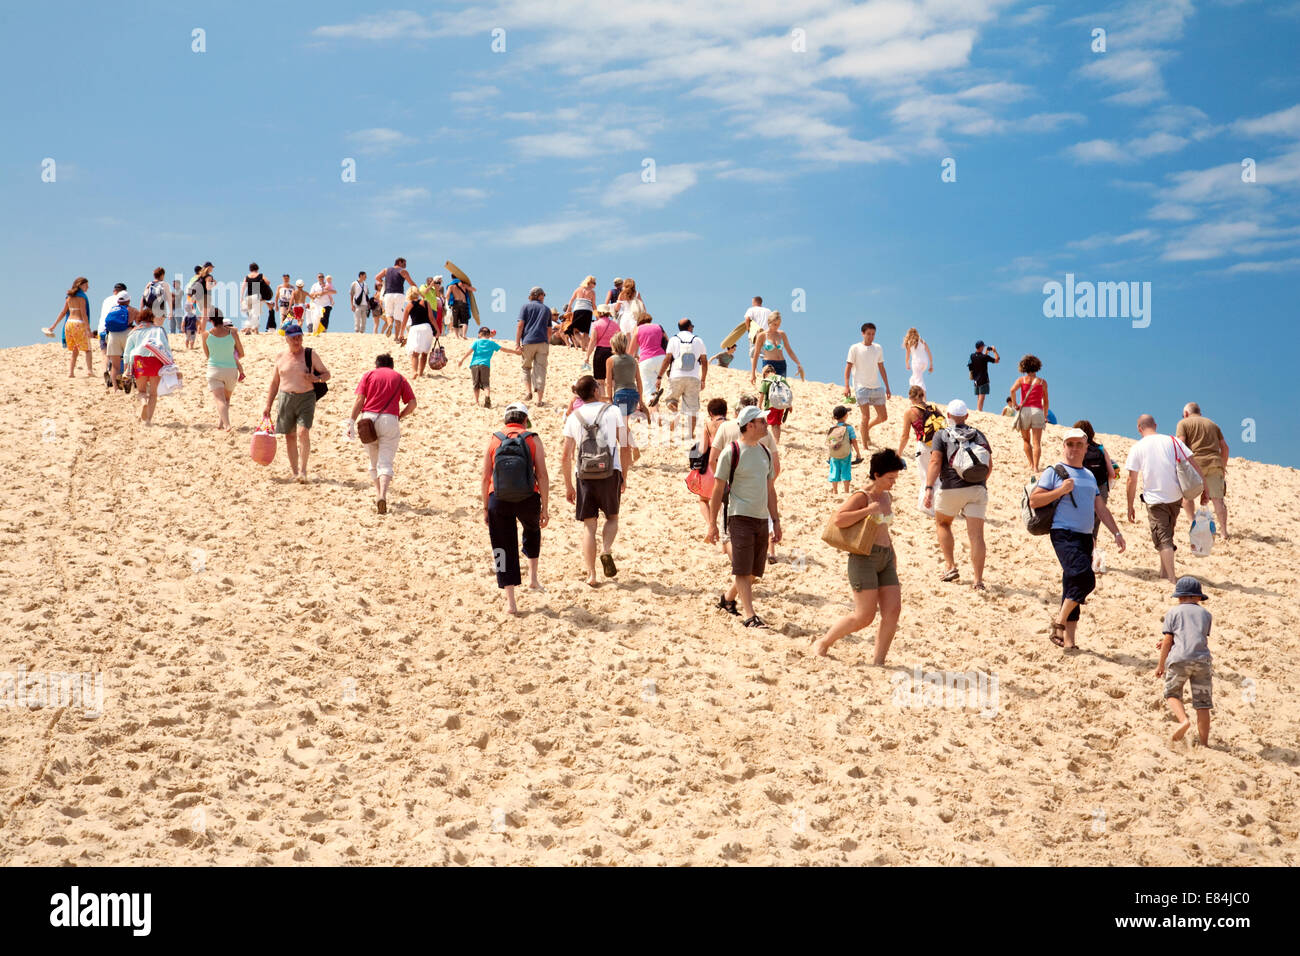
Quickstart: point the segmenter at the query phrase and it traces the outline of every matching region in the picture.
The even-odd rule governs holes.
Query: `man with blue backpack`
[[[108,360],[109,386],[115,389],[120,387],[123,357],[129,332],[135,317],[130,306],[130,294],[124,290],[117,293],[115,306],[105,314],[104,323],[106,355]]]
[[[523,527],[522,550],[529,563],[531,591],[544,591],[537,576],[542,530],[549,522],[549,480],[542,441],[537,434],[529,430],[529,411],[523,403],[515,402],[505,408],[503,428],[492,435],[485,454],[481,488],[485,522],[488,528],[498,586],[506,591],[506,612],[517,614],[515,588],[521,583],[520,544],[516,522]]]

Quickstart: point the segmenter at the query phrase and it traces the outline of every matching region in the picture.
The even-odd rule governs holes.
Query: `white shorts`
[[[644,389],[653,395],[656,379],[663,364],[665,356],[661,355],[656,357],[641,360],[639,364]]]
[[[432,325],[425,323],[420,323],[407,328],[407,350],[411,353],[428,353],[432,351],[434,335]]]
[[[977,519],[985,519],[988,498],[987,489],[983,484],[952,489],[944,489],[938,486],[934,490],[934,511],[947,517],[954,518],[959,515],[966,518]]]
[[[214,392],[222,388],[226,393],[234,392],[238,379],[238,369],[208,366],[206,370],[206,379],[209,390]]]
[[[251,328],[255,330],[259,327],[262,314],[263,300],[257,295],[251,295],[244,298],[243,303],[243,310],[246,315],[242,328],[246,329]]]
[[[668,388],[664,400],[680,400],[681,411],[689,415],[697,415],[700,410],[700,379],[688,376],[669,378]]]
[[[398,416],[393,414],[363,413],[359,418],[371,419],[374,423],[378,440],[364,445],[370,457],[370,475],[372,479],[378,476],[387,476],[391,477],[395,475],[395,456],[399,446],[400,430]]]
[[[404,312],[406,301],[406,296],[402,293],[385,293],[382,299],[384,313],[391,318],[395,320],[400,319]]]

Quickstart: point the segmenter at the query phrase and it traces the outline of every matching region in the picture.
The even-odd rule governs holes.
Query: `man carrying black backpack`
[[[506,612],[516,614],[515,588],[521,583],[517,521],[523,528],[522,550],[530,565],[530,590],[543,591],[537,575],[542,530],[549,522],[549,480],[542,441],[538,435],[528,429],[528,408],[517,401],[505,408],[503,428],[492,435],[485,454],[482,483],[485,522],[488,526],[498,587],[506,591]]]
[[[992,467],[990,443],[983,433],[966,423],[970,411],[963,400],[955,399],[947,405],[947,415],[951,425],[935,432],[926,477],[924,508],[934,507],[937,537],[946,563],[941,581],[954,582],[960,577],[954,558],[953,522],[958,515],[964,516],[969,540],[975,590],[985,591],[982,579],[985,559],[983,528],[988,498],[986,483]]]

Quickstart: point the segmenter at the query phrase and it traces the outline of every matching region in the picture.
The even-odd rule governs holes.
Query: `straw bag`
[[[843,528],[836,526],[833,515],[822,532],[822,540],[834,548],[854,554],[869,556],[880,525],[870,515],[851,525]]]

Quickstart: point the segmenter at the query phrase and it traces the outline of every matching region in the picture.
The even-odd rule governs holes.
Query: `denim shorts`
[[[877,388],[861,387],[856,388],[856,400],[858,405],[881,406],[886,405],[886,389],[882,386]]]

